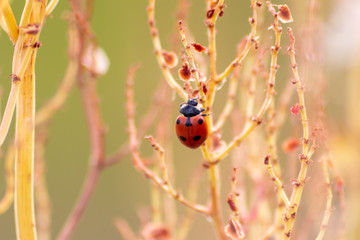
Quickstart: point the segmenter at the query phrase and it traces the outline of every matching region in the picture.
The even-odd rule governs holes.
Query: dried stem
[[[51,0],[49,4],[47,5],[46,10],[46,15],[50,15],[56,7],[59,1],[60,0]]]
[[[270,175],[272,180],[276,185],[277,186],[277,190],[279,193],[283,202],[287,209],[289,206],[289,200],[284,190],[284,187],[281,181],[277,176],[275,173],[274,169],[271,162],[271,155],[270,157],[269,155],[265,157],[265,165],[267,165],[268,171]]]
[[[268,81],[268,85],[266,97],[261,107],[256,116],[251,119],[252,121],[242,132],[239,136],[235,137],[233,141],[226,146],[224,150],[212,157],[216,163],[222,160],[233,148],[237,146],[262,122],[262,118],[269,106],[273,98],[274,93],[275,81],[275,76],[277,71],[279,67],[277,64],[277,58],[278,52],[280,48],[280,42],[282,30],[279,25],[279,21],[277,15],[274,16],[275,19],[272,27],[275,33],[275,45],[271,49],[271,59],[270,72]]]
[[[235,99],[236,97],[237,86],[239,81],[238,76],[241,68],[237,68],[231,77],[229,86],[227,102],[226,103],[221,114],[220,115],[218,120],[214,126],[212,130],[212,132],[216,132],[220,130],[224,124],[226,120],[230,114],[233,108]],[[238,49],[238,55],[240,51],[244,46],[245,45],[245,41],[244,40],[239,44]]]
[[[85,113],[90,140],[91,151],[88,172],[81,194],[63,227],[57,239],[61,240],[65,240],[70,238],[79,222],[88,204],[93,193],[102,169],[105,164],[105,129],[102,122],[97,90],[96,86],[97,82],[97,77],[94,73],[95,66],[91,66],[88,73],[85,69],[81,69],[78,73],[78,84]],[[76,17],[79,29],[80,50],[79,53],[78,61],[81,61],[84,56],[86,44],[90,41],[93,46],[96,46],[96,40],[93,34],[90,30],[87,20],[83,13],[73,1],[70,1],[70,4]],[[95,58],[94,54],[92,57]]]
[[[187,41],[184,31],[182,21],[179,21],[179,29],[181,37],[181,41],[183,45],[189,61],[192,68],[191,70],[193,73],[197,87],[200,93],[200,101],[203,105],[203,108],[207,109],[207,103],[205,94],[202,86],[200,80],[200,76],[199,71],[194,59],[190,46]]]
[[[323,172],[325,180],[326,188],[327,191],[326,204],[325,212],[323,218],[318,236],[317,236],[316,240],[320,240],[323,239],[325,234],[330,217],[332,210],[332,200],[333,196],[331,188],[331,183],[329,174],[328,165],[327,159],[323,158],[321,163],[322,163]]]
[[[253,11],[253,16],[249,20],[249,21],[251,25],[251,31],[250,35],[249,35],[244,49],[240,55],[227,67],[225,71],[217,76],[216,81],[216,82],[220,82],[221,81],[230,74],[233,69],[242,64],[245,58],[253,45],[253,44],[257,44],[256,41],[256,36],[257,18],[257,14],[256,10],[257,6],[256,4],[256,0],[251,0],[251,7]]]
[[[172,89],[177,92],[180,97],[185,100],[187,100],[188,96],[187,94],[182,88],[175,80],[172,74],[171,73],[169,68],[165,62],[164,58],[162,54],[163,52],[158,34],[158,31],[155,24],[154,14],[155,8],[155,0],[149,0],[149,4],[147,9],[148,11],[148,21],[150,28],[151,33],[156,57],[159,65],[162,71],[163,75]]]
[[[21,83],[14,83],[19,86],[19,92],[17,104],[16,130],[15,145],[16,143],[15,156],[15,215],[17,239],[37,239],[34,211],[33,181],[34,167],[34,152],[35,98],[35,62],[37,46],[36,43],[40,33],[45,16],[45,11],[46,1],[37,1],[32,4],[26,4],[23,13],[20,25],[24,29],[21,29],[18,41],[16,43],[13,64],[13,72],[16,74],[14,78],[19,78]],[[32,16],[30,23],[27,16],[30,11]],[[31,36],[30,33],[36,33]],[[23,55],[23,49],[26,49]]]
[[[163,179],[159,177],[145,165],[139,154],[138,147],[136,128],[134,118],[134,112],[133,89],[133,80],[135,72],[138,67],[134,67],[130,68],[128,75],[126,93],[126,106],[128,122],[129,126],[130,144],[130,148],[132,155],[134,164],[137,169],[145,174],[145,176],[153,181],[157,185],[176,200],[188,207],[194,209],[194,210],[205,214],[209,214],[208,209],[202,205],[194,204],[189,201],[182,196],[182,194],[173,189],[170,184],[166,184]]]
[[[1,25],[5,32],[7,32],[11,41],[15,45],[17,41],[19,33],[18,27],[12,10],[8,0],[0,0],[0,13]]]
[[[267,135],[267,139],[269,150],[268,161],[264,164],[268,163],[268,171],[270,175],[272,180],[277,185],[276,191],[277,207],[273,226],[268,230],[273,229],[273,233],[280,234],[284,225],[283,218],[284,211],[284,207],[289,207],[289,200],[286,193],[285,194],[284,188],[281,177],[281,169],[279,164],[277,146],[277,136],[279,123],[279,119],[276,117],[278,112],[275,112],[275,104],[273,100],[270,105],[268,110]]]
[[[301,166],[298,177],[293,189],[292,195],[290,201],[290,205],[285,217],[285,226],[284,233],[285,239],[290,239],[298,207],[299,206],[306,177],[307,172],[307,168],[311,161],[311,156],[317,147],[313,144],[310,150],[308,150],[309,144],[309,132],[308,121],[305,104],[304,95],[304,85],[301,80],[298,72],[297,63],[295,57],[295,38],[291,29],[292,28],[288,28],[288,32],[290,39],[290,46],[288,49],[291,61],[294,78],[295,78],[294,83],[297,89],[300,108],[301,119],[303,131],[303,142],[302,144],[303,148],[302,153],[300,157],[301,162]]]
[[[36,125],[47,125],[47,124],[58,110],[63,106],[70,93],[72,88],[75,81],[78,70],[78,59],[70,59],[69,63],[67,67],[65,75],[57,91],[53,97],[37,112],[36,117]],[[71,45],[77,42],[75,39],[71,39]]]
[[[64,105],[77,76],[79,63],[78,56],[79,58],[79,38],[74,16],[69,18],[69,44],[70,42],[69,51],[70,60],[64,77],[56,93],[36,114],[36,119],[35,124],[37,128],[35,158],[35,177],[36,179],[35,184],[36,204],[37,205],[36,210],[38,222],[38,231],[39,239],[44,240],[51,238],[51,211],[50,202],[45,179],[45,147],[48,135],[48,129],[50,121],[58,110]]]
[[[91,152],[89,168],[88,172],[82,192],[75,206],[65,224],[58,238],[60,240],[69,239],[76,227],[88,204],[97,183],[105,158],[105,151],[104,128],[101,119],[100,109],[98,105],[96,87],[96,79],[92,77],[86,84],[85,73],[80,70],[78,77],[81,95],[85,111],[87,122],[88,120],[88,129],[90,136]]]

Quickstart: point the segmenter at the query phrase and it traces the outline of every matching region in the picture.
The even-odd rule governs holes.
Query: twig
[[[207,109],[207,104],[206,97],[204,91],[204,90],[201,84],[199,75],[200,75],[192,53],[190,47],[190,46],[187,41],[186,36],[184,32],[182,21],[180,19],[179,24],[179,29],[181,37],[181,41],[188,57],[188,61],[189,61],[192,68],[191,71],[195,77],[195,81],[197,85],[197,89],[199,90],[200,94],[200,101],[203,105],[203,108]]]
[[[12,10],[8,0],[0,0],[0,13],[2,26],[5,32],[7,32],[11,41],[12,41],[13,45],[15,45],[17,41],[19,33],[18,27]]]
[[[245,58],[253,45],[254,43],[256,48],[257,48],[256,32],[257,22],[257,11],[256,13],[257,4],[256,0],[251,0],[251,7],[253,11],[253,15],[249,20],[249,22],[251,26],[251,31],[250,35],[249,35],[244,49],[240,55],[227,67],[225,71],[217,76],[216,81],[216,82],[220,82],[221,81],[230,74],[233,69],[242,64]]]
[[[74,16],[69,18],[69,44],[69,54],[70,60],[64,77],[56,93],[36,114],[36,119],[35,124],[37,128],[36,140],[35,163],[35,184],[36,202],[37,208],[36,208],[38,223],[38,231],[39,239],[45,240],[51,238],[51,213],[50,202],[47,190],[46,182],[44,174],[45,162],[45,146],[48,133],[48,128],[50,121],[58,110],[64,105],[66,100],[75,81],[79,65],[79,38]]]
[[[272,53],[271,58],[270,73],[268,81],[268,86],[267,90],[266,97],[261,107],[256,116],[251,119],[252,121],[242,132],[242,133],[233,139],[232,142],[227,145],[224,150],[217,154],[213,156],[214,160],[214,163],[217,163],[223,159],[230,151],[241,143],[257,126],[261,124],[263,116],[267,110],[271,101],[272,101],[274,93],[275,81],[275,76],[277,71],[279,67],[277,64],[277,58],[278,52],[280,48],[280,42],[282,30],[279,24],[279,21],[277,15],[274,16],[275,19],[272,27],[275,33],[275,44],[271,49]]]
[[[39,37],[45,17],[45,8],[46,0],[40,0],[27,5],[26,3],[20,23],[20,27],[24,27],[20,32],[19,37],[16,43],[13,61],[13,71],[20,80],[15,83],[15,88],[18,88],[16,123],[15,146],[15,202],[14,206],[15,210],[15,220],[17,239],[29,239],[27,240],[37,239],[34,206],[34,197],[33,193],[34,189],[34,153],[35,97],[35,66],[36,54],[38,46],[36,43]],[[31,20],[27,16],[31,13]],[[6,136],[7,128],[5,133],[2,137]],[[25,49],[25,55],[22,54]]]
[[[47,5],[46,10],[46,15],[50,15],[56,7],[59,1],[60,0],[51,0],[51,2]]]
[[[159,65],[162,71],[163,75],[172,89],[177,92],[180,97],[185,100],[189,99],[187,94],[182,88],[175,80],[171,73],[169,68],[165,62],[163,55],[162,56],[163,51],[161,45],[160,40],[158,36],[158,31],[155,24],[154,14],[155,8],[155,0],[149,0],[149,4],[147,9],[148,11],[148,25],[149,23],[151,33],[156,57]]]
[[[188,207],[194,209],[194,210],[205,214],[209,214],[208,209],[202,205],[194,204],[185,199],[182,194],[171,188],[170,189],[170,185],[166,185],[163,179],[159,178],[154,172],[147,168],[140,156],[138,151],[138,147],[136,129],[134,118],[134,113],[133,90],[133,80],[135,72],[138,67],[135,66],[131,68],[130,67],[128,75],[126,91],[126,106],[128,122],[129,126],[130,144],[130,149],[132,154],[134,165],[138,170],[144,173],[146,177],[150,179],[157,185],[176,200]]]
[[[331,188],[331,184],[328,167],[327,159],[325,158],[324,158],[321,160],[323,172],[325,180],[326,188],[327,192],[326,203],[325,211],[318,236],[317,236],[316,240],[322,240],[324,237],[327,227],[330,217],[332,210],[332,198],[333,196]]]
[[[237,86],[239,81],[238,76],[241,68],[237,68],[231,77],[229,86],[228,95],[227,101],[223,110],[219,117],[218,121],[217,121],[212,130],[212,132],[215,132],[219,131],[224,124],[226,120],[230,114],[233,108],[235,99],[236,97]],[[244,47],[245,43],[244,38],[238,46],[238,54],[243,47]]]
[[[267,166],[268,170],[269,173],[272,178],[270,179],[276,184],[277,188],[278,193],[279,192],[284,204],[285,204],[286,208],[288,208],[290,203],[289,204],[289,200],[284,190],[284,189],[283,185],[281,181],[277,176],[275,173],[275,172],[271,163],[271,158],[269,155],[265,157],[264,164]]]
[[[301,119],[303,131],[303,146],[302,153],[300,157],[301,162],[301,166],[298,177],[293,189],[292,195],[290,201],[290,205],[285,217],[285,225],[284,234],[287,239],[290,239],[292,230],[294,223],[298,207],[299,206],[306,177],[307,172],[307,168],[311,161],[310,160],[311,156],[316,148],[315,143],[308,151],[309,141],[309,132],[308,121],[305,104],[304,95],[304,87],[302,82],[300,79],[298,71],[297,64],[295,57],[295,38],[291,29],[292,28],[288,28],[288,32],[290,39],[290,46],[288,49],[291,61],[294,78],[295,78],[294,83],[297,89],[300,108]]]
[[[69,239],[79,222],[88,204],[93,193],[103,166],[105,163],[105,130],[102,122],[98,99],[98,96],[96,86],[96,76],[92,70],[95,66],[92,65],[88,75],[83,68],[78,73],[78,84],[85,112],[90,138],[91,153],[90,154],[90,160],[88,172],[81,194],[63,227],[57,239],[60,240],[64,240]],[[80,48],[78,60],[81,61],[84,53],[85,41],[88,40],[83,37],[87,36],[94,46],[96,45],[96,41],[90,29],[82,13],[72,1],[70,1],[73,10],[80,26],[79,30],[80,32],[80,42],[79,44]]]

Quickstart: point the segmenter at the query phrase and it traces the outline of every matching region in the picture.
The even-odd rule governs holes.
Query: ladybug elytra
[[[208,116],[202,113],[206,109],[198,108],[198,103],[196,99],[190,99],[185,103],[180,105],[180,113],[183,115],[179,115],[176,120],[176,133],[181,143],[190,148],[197,148],[207,139],[208,135],[208,128],[204,116]]]

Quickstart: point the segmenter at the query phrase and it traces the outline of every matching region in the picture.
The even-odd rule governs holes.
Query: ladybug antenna
[[[189,105],[193,106],[197,106],[198,104],[198,102],[196,98],[191,98],[193,99],[189,99],[187,103]]]

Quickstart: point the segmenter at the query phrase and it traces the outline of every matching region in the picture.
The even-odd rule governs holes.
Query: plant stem
[[[15,212],[17,235],[17,239],[22,239],[31,240],[36,239],[36,228],[34,212],[33,182],[34,154],[34,127],[35,105],[35,77],[34,73],[35,69],[35,57],[36,53],[34,53],[23,76],[22,83],[20,89],[20,93],[18,97],[17,108],[16,135],[15,144],[16,142],[15,165]]]
[[[221,208],[219,199],[220,197],[220,191],[219,182],[220,184],[218,164],[213,164],[215,165],[210,165],[209,170],[210,193],[211,195],[211,212],[210,210],[211,218],[213,219],[215,227],[219,237],[219,239],[223,240],[227,239],[224,230],[224,226],[223,221],[221,215]]]

